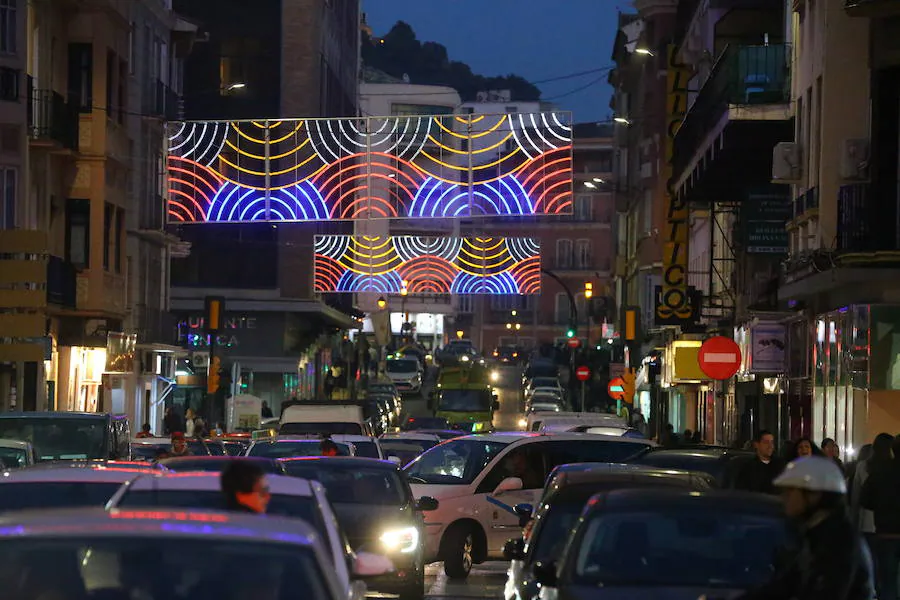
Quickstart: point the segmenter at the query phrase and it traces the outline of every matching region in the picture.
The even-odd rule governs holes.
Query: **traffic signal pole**
[[[222,326],[224,311],[224,299],[219,297],[206,297],[205,302],[205,310],[204,323],[208,341],[209,353],[209,361],[207,369],[207,414],[205,418],[209,419],[211,424],[214,424],[218,407],[214,406],[214,401],[220,386],[221,361],[217,352],[218,334]]]

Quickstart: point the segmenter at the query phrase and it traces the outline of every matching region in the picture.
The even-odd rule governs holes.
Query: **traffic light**
[[[625,395],[624,400],[627,404],[632,404],[634,400],[635,390],[635,382],[636,376],[634,368],[629,368],[624,371],[622,378],[624,382],[623,386]]]
[[[220,297],[205,297],[205,316],[204,323],[206,332],[210,334],[215,334],[222,328],[225,305],[224,299]]]
[[[638,310],[633,308],[629,308],[624,310],[624,336],[626,341],[633,341],[637,338],[638,320]]]
[[[576,333],[576,329],[574,325],[570,324],[566,332],[566,334],[567,338],[571,339],[575,337]]]
[[[584,295],[585,299],[591,299],[593,295],[593,286],[592,282],[585,282],[584,287]]]
[[[219,356],[213,356],[209,363],[207,378],[207,394],[214,394],[218,391],[220,384],[220,378],[221,362]]]

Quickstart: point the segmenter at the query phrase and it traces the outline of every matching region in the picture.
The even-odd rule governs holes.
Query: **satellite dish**
[[[408,74],[406,73],[404,73],[402,77],[403,82],[408,84],[409,82],[410,84],[410,78]]]

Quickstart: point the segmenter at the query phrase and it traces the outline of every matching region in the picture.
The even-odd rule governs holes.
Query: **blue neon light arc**
[[[402,281],[396,272],[392,272],[378,275],[362,274],[350,271],[346,271],[341,277],[337,288],[343,292],[372,292],[389,294],[394,293],[399,293],[402,287]]]
[[[481,277],[462,272],[458,273],[452,284],[451,291],[452,294],[483,294],[485,293],[497,295],[514,295],[519,293],[518,285],[510,274],[505,272],[483,277]]]
[[[268,216],[265,192],[241,187],[227,181],[214,197],[209,209],[208,220],[214,222],[232,222],[265,220],[280,221],[326,220],[328,215],[324,200],[314,185],[304,182],[296,185],[293,189],[287,188],[269,191]]]
[[[421,187],[414,198],[409,210],[410,217],[442,217],[486,215],[531,215],[535,212],[534,205],[523,186],[515,176],[502,177],[496,184],[487,183],[477,184],[470,189],[459,184],[447,184],[429,177]]]

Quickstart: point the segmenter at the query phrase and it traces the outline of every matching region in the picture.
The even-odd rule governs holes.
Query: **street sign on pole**
[[[618,401],[623,401],[626,395],[625,390],[625,381],[621,377],[617,377],[610,380],[608,386],[608,393],[611,398]]]
[[[708,339],[702,344],[698,354],[698,362],[701,369],[706,375],[715,380],[725,380],[735,375],[740,367],[741,361],[741,353],[739,345],[731,339],[721,336],[717,336]]]
[[[576,376],[578,380],[583,382],[587,381],[590,377],[591,373],[589,367],[585,366],[579,366],[576,370]]]
[[[580,340],[577,338],[570,338],[567,342],[568,346],[571,348],[578,348],[580,345]]]

